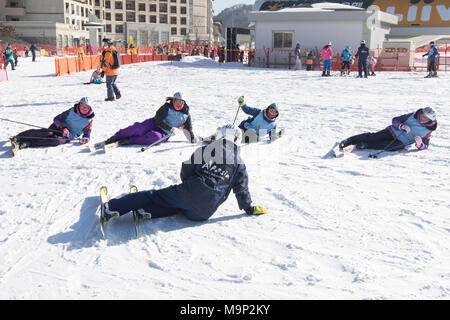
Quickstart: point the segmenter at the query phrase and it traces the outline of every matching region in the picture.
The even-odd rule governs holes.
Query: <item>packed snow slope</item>
[[[278,103],[281,113],[277,127],[286,129],[286,136],[270,145],[256,144],[241,148],[250,178],[249,186],[254,204],[268,207],[269,213],[259,217],[248,216],[239,210],[233,193],[208,222],[192,222],[181,216],[146,221],[142,228],[143,236],[136,240],[131,215],[118,218],[107,226],[107,239],[101,237],[98,224],[99,188],[105,184],[113,196],[122,196],[132,184],[143,190],[163,188],[178,183],[181,165],[197,147],[183,142],[185,137],[179,133],[171,142],[140,153],[138,146],[123,147],[106,154],[101,152],[93,154],[76,143],[50,148],[21,150],[16,158],[11,158],[9,137],[30,127],[0,120],[0,299],[276,299],[450,299],[450,168],[449,117],[450,76],[442,73],[435,79],[424,79],[424,73],[382,73],[367,79],[333,77],[322,78],[318,72],[248,68],[234,64],[223,65],[197,57],[178,62],[152,62],[123,66],[117,83],[124,97],[113,103],[105,101],[106,85],[82,85],[90,79],[91,72],[55,78],[53,58],[39,58],[37,63],[22,58],[16,71],[9,72],[10,81],[0,84],[0,117],[45,127],[49,126],[56,115],[66,110],[84,96],[89,98],[95,112],[91,143],[104,140],[121,128],[152,117],[168,96],[180,90],[191,108],[194,132],[202,137],[213,133],[218,126],[233,122],[236,113],[238,97],[243,94],[248,105],[263,108],[273,102]],[[325,156],[336,141],[358,133],[385,129],[393,117],[430,105],[438,111],[438,129],[433,133],[429,150],[382,154],[379,159],[369,159],[369,151],[357,151],[344,158],[330,159]],[[247,118],[241,111],[238,115],[239,122]]]

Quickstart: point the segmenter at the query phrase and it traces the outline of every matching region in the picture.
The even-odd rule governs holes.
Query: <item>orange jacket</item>
[[[113,46],[111,46],[106,49],[102,52],[103,59],[101,63],[102,70],[105,71],[106,76],[114,76],[119,74],[119,68],[115,69],[111,69],[111,65],[115,64],[114,63],[114,58],[112,54],[112,51],[116,51],[116,48]]]

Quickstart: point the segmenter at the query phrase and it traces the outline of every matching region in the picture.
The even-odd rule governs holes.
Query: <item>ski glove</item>
[[[89,142],[89,138],[83,137],[80,141],[81,144],[85,144]]]
[[[105,71],[102,71],[101,74],[101,78],[104,78],[105,74]]]
[[[422,140],[423,139],[419,136],[415,136],[414,139],[415,139],[415,143],[416,147],[420,150],[425,149],[425,145]]]
[[[402,123],[398,126],[399,129],[404,131],[408,133],[409,133],[411,129],[410,128],[409,126]]]
[[[265,214],[269,211],[267,209],[261,206],[251,206],[253,207],[246,208],[245,211],[248,215],[258,215]]]
[[[64,137],[69,137],[70,135],[70,131],[66,128],[62,128],[62,133]]]
[[[244,96],[240,96],[242,97],[239,97],[238,102],[240,107],[243,107],[245,104],[244,100]]]

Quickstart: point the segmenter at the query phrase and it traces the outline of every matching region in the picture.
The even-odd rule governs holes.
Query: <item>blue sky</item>
[[[237,4],[249,4],[253,5],[255,2],[255,0],[214,0],[213,3],[214,15],[216,15],[220,13],[223,10]]]

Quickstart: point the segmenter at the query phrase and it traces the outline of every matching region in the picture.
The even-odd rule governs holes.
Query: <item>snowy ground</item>
[[[93,299],[108,298],[143,299],[450,299],[450,158],[448,97],[450,93],[450,75],[443,74],[437,79],[424,79],[422,73],[382,73],[368,79],[331,77],[322,79],[317,72],[246,68],[235,65],[224,66],[197,58],[175,63],[153,62],[123,66],[118,82],[124,98],[114,103],[105,103],[106,91],[104,85],[81,85],[89,80],[91,72],[55,78],[52,58],[40,58],[36,64],[22,58],[16,71],[9,72],[10,81],[0,84],[0,117],[47,127],[56,115],[67,109],[84,96],[88,96],[96,112],[91,141],[103,140],[127,125],[151,117],[167,96],[181,90],[191,108],[195,133],[202,135],[213,133],[216,127],[233,121],[239,96],[244,95],[249,106],[262,107],[277,101],[281,111],[279,126],[286,129],[286,137],[270,145],[251,145],[241,150],[247,164],[253,201],[268,208],[270,214],[250,218],[240,212],[233,194],[207,223],[192,222],[180,216],[147,221],[142,229],[145,236],[136,241],[131,216],[122,217],[109,225],[107,240],[102,239],[97,222],[98,188],[106,184],[114,196],[123,195],[133,183],[142,190],[165,187],[178,182],[181,164],[195,149],[186,143],[170,143],[139,154],[137,146],[118,149],[109,154],[92,154],[76,144],[44,149],[26,149],[11,159],[8,137],[29,127],[0,120],[0,299]],[[432,105],[439,113],[439,126],[432,138],[429,151],[386,154],[378,159],[368,159],[369,151],[355,153],[343,159],[327,159],[323,157],[336,141],[351,135],[386,128],[392,117]],[[241,112],[237,118],[241,121],[246,118]],[[185,140],[182,135],[172,140]]]

